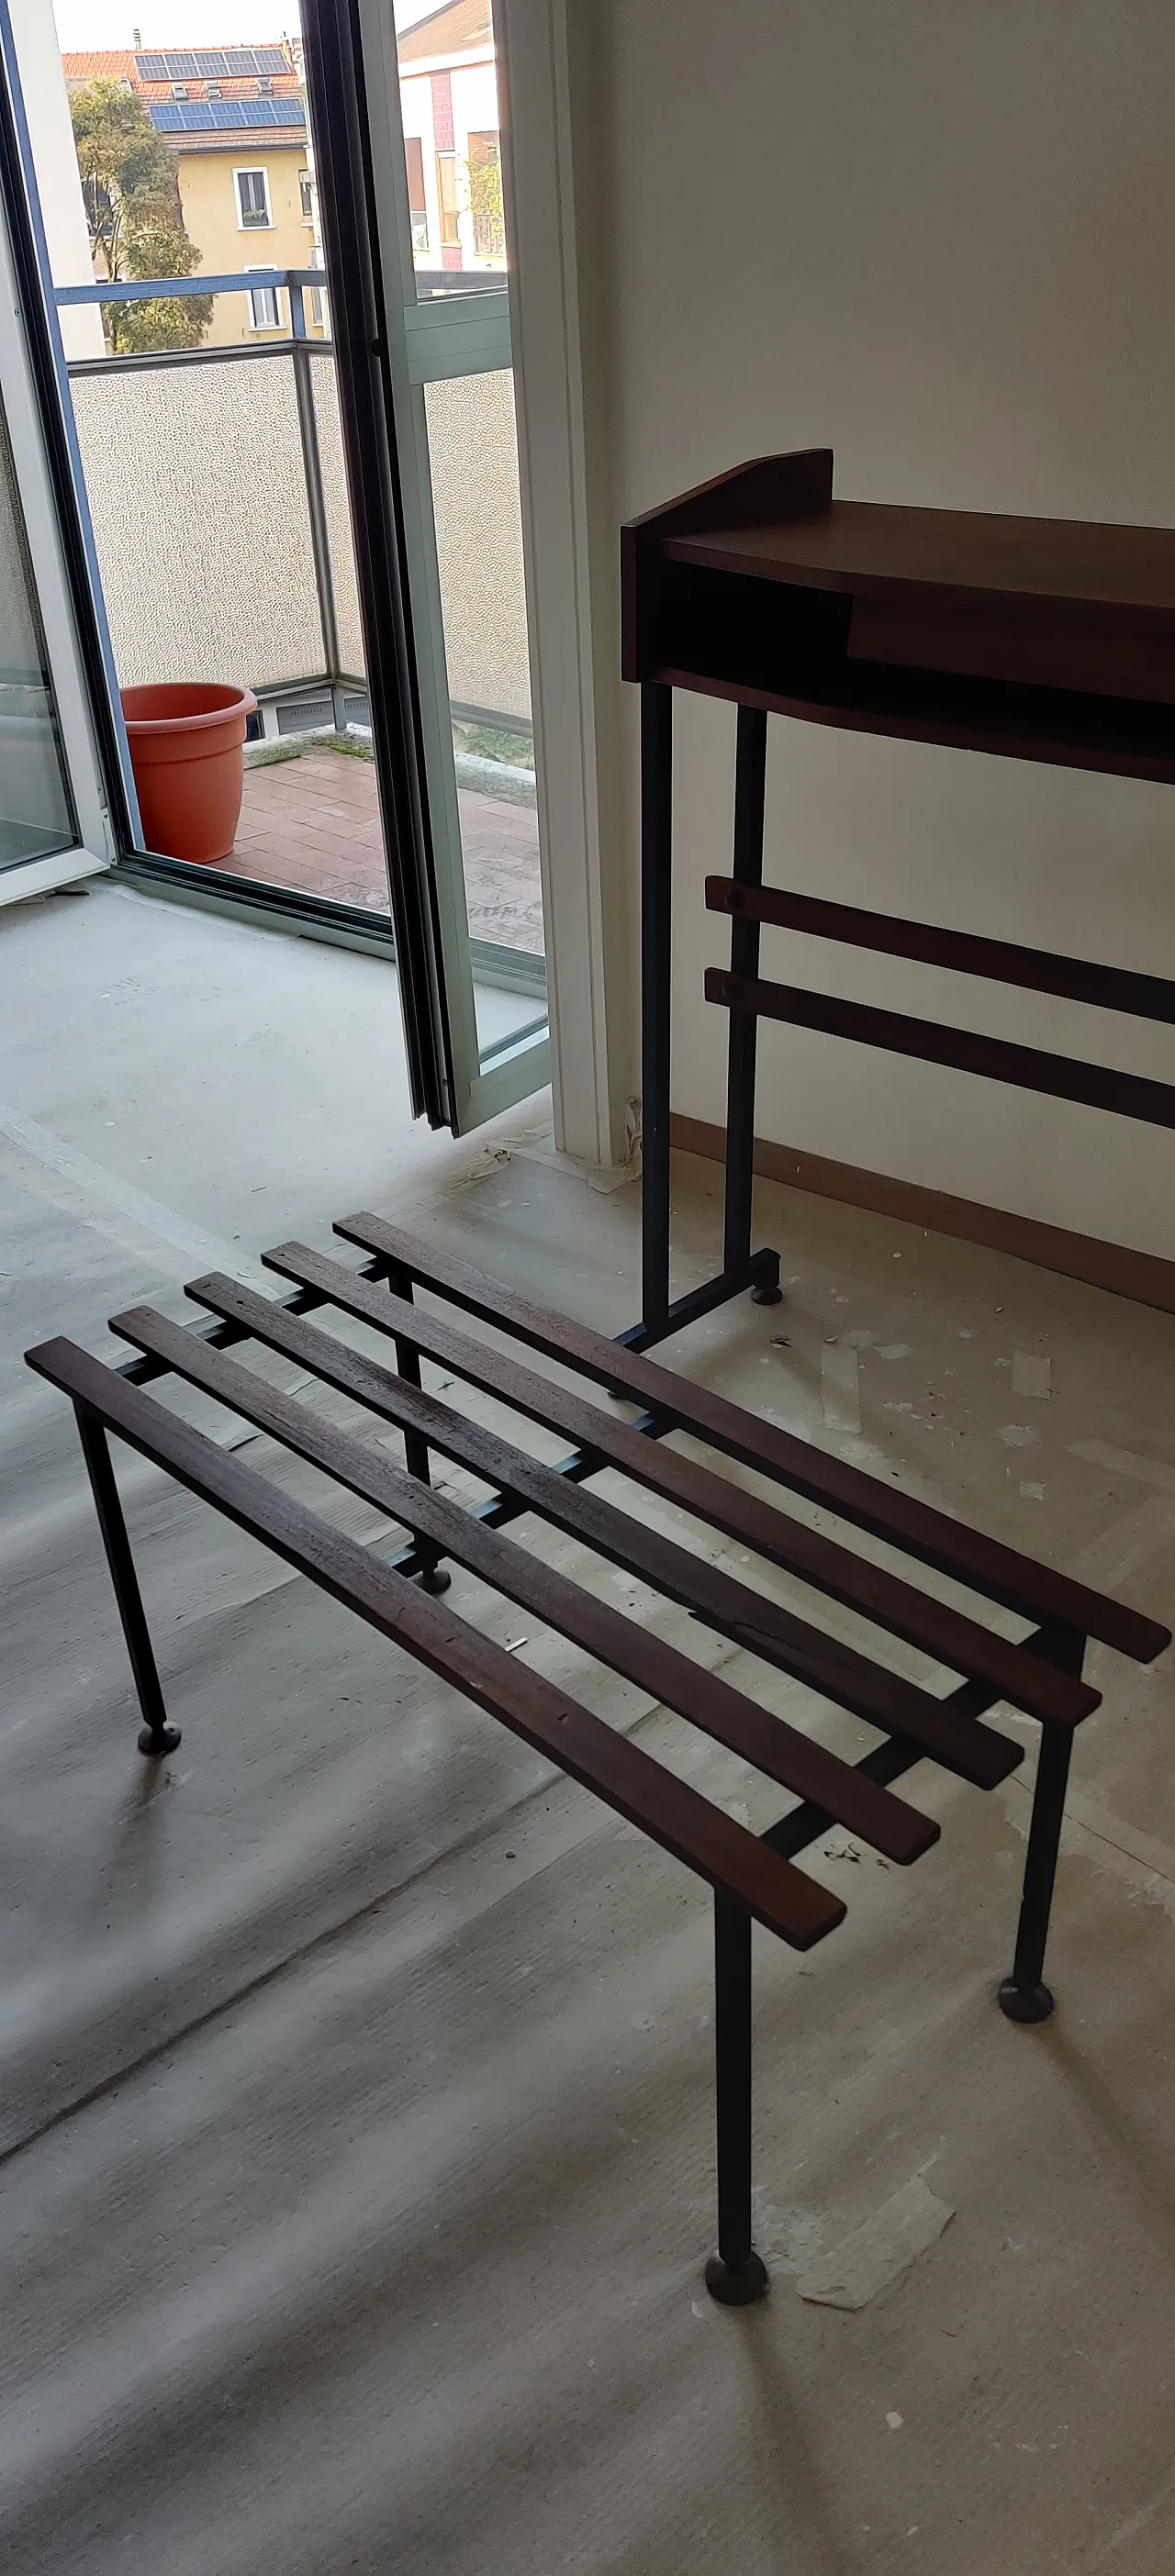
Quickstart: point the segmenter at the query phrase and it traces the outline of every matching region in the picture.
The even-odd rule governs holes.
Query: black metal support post
[[[671,862],[672,690],[661,683],[645,683],[641,692],[642,859],[641,864],[642,1051],[642,1321],[652,1337],[659,1338],[665,1332],[669,1310],[671,1006]]]
[[[1073,1729],[1063,1724],[1045,1724],[1042,1729],[1013,1968],[998,1990],[998,2001],[1007,2018],[1026,2024],[1047,2020],[1054,2007],[1054,1996],[1042,1978],[1072,1749]],[[1060,1631],[1049,1640],[1048,1661],[1080,1677],[1086,1638],[1072,1631]]]
[[[705,2267],[706,2286],[714,2298],[723,2304],[744,2305],[763,2297],[768,2287],[768,2274],[751,2241],[751,2120],[752,2114],[751,1915],[737,1898],[714,1892],[718,2250]]]
[[[736,1274],[750,1263],[752,1213],[757,1021],[753,1013],[734,1011],[729,1026],[724,1244],[723,1265],[725,1274]],[[767,727],[765,710],[739,705],[737,720],[735,808],[732,877],[736,884],[757,887],[762,883]],[[760,923],[736,915],[731,926],[731,973],[756,979],[759,969]],[[775,1280],[759,1279],[751,1293],[757,1303],[779,1302],[778,1263]]]
[[[452,1577],[442,1564],[440,1549],[418,1535],[414,1543],[422,1590],[439,1595],[449,1588]],[[427,1440],[418,1431],[404,1430],[405,1459],[409,1473],[427,1485],[431,1483],[430,1454]],[[422,1384],[419,1352],[398,1334],[393,1338],[398,1374],[409,1384],[420,1390]],[[395,1293],[408,1303],[413,1302],[413,1281],[406,1272],[389,1272],[389,1284]]]
[[[141,1753],[159,1757],[175,1750],[181,1741],[181,1731],[167,1722],[166,1711],[104,1426],[80,1405],[76,1405],[75,1415],[144,1724],[137,1739]]]

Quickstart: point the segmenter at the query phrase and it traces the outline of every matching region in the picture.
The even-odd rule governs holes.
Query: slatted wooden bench
[[[290,1287],[279,1301],[221,1274],[189,1286],[203,1319],[185,1327],[144,1305],[114,1316],[111,1329],[139,1355],[114,1369],[62,1338],[28,1352],[29,1364],[73,1400],[142,1713],[141,1751],[166,1756],[181,1739],[167,1717],[107,1442],[113,1432],[540,1751],[710,1884],[715,1907],[718,2247],[705,2272],[713,2296],[740,2305],[768,2286],[751,2238],[751,1919],[799,1950],[824,1939],[845,1917],[845,1903],[795,1864],[800,1853],[836,1824],[894,1864],[910,1865],[939,1838],[939,1826],[894,1792],[894,1782],[924,1759],[989,1792],[1022,1760],[1022,1746],[984,1721],[1000,1700],[1040,1722],[1041,1738],[1014,1962],[998,1998],[1013,2020],[1041,2020],[1053,2006],[1042,1972],[1074,1726],[1099,1704],[1080,1672],[1088,1637],[1146,1663],[1170,1643],[1169,1630],[937,1512],[615,1341],[515,1293],[373,1215],[356,1215],[335,1228],[363,1257],[360,1267],[290,1242],[263,1257]],[[793,1800],[780,1822],[758,1836],[443,1603],[449,1559],[752,1765]],[[852,1765],[502,1532],[532,1514],[875,1730],[874,1746]],[[357,1542],[144,1390],[167,1376],[200,1389],[411,1533],[392,1557]],[[1019,1643],[794,1513],[797,1495],[1027,1623]],[[314,1407],[227,1354],[249,1340],[364,1408],[372,1431],[392,1423],[404,1440],[404,1467]],[[641,1515],[642,1490],[692,1518],[703,1546],[714,1532],[808,1588],[813,1615],[804,1617]],[[421,1359],[573,1444],[554,1467],[421,1385]],[[960,1678],[945,1697],[827,1630],[820,1602],[836,1603]],[[430,1486],[433,1451],[492,1487],[492,1499],[471,1509]],[[323,1307],[375,1329],[392,1347],[378,1360],[307,1317]],[[675,1431],[780,1489],[772,1501],[666,1441]],[[624,1509],[589,1486],[606,1469],[637,1488]],[[641,1407],[635,1422],[604,1409],[600,1390]],[[492,1343],[453,1317],[494,1328]],[[556,1380],[527,1355],[558,1364]]]

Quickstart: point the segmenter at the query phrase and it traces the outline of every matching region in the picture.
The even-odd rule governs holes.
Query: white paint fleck
[[[869,1328],[857,1327],[847,1332],[843,1338],[850,1345],[859,1351],[870,1348],[876,1341],[876,1333]]]
[[[974,1338],[974,1333],[972,1328],[960,1328],[958,1338],[969,1339]]]
[[[1020,1396],[1047,1402],[1051,1396],[1051,1361],[1047,1355],[1016,1350],[1012,1362],[1012,1383],[1014,1392]]]
[[[904,2419],[900,2412],[890,2410],[886,2415],[887,2426],[891,2431],[895,2432],[903,2427]]]
[[[1033,1442],[1038,1434],[1032,1426],[1009,1424],[1000,1428],[999,1437],[1004,1444],[1010,1447],[1025,1447]]]
[[[877,1355],[881,1358],[888,1361],[899,1361],[911,1355],[911,1345],[898,1341],[883,1346],[879,1346]]]
[[[809,2262],[796,2284],[805,2301],[857,2312],[904,2273],[938,2241],[954,2213],[951,2205],[937,2196],[917,2174],[872,2215],[849,2232],[841,2241]],[[901,2427],[901,2415],[886,2417],[892,2430]]]
[[[1019,1486],[1019,1494],[1022,1499],[1029,1499],[1037,1501],[1043,1501],[1045,1497],[1045,1489],[1043,1483],[1036,1481],[1022,1481]]]

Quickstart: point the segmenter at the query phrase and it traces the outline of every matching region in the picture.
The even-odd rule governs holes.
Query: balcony
[[[333,355],[322,273],[304,269],[160,282],[140,288],[58,290],[61,303],[194,292],[271,294],[278,325],[235,344],[139,356],[84,359],[67,372],[118,682],[227,678],[247,684],[258,697],[236,848],[221,873],[386,916],[388,901]],[[426,384],[425,401],[467,904],[474,969],[480,979],[543,989],[543,940],[517,460],[510,372],[502,366]]]

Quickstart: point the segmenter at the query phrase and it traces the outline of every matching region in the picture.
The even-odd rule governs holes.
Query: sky
[[[140,29],[145,49],[194,45],[252,45],[275,41],[284,33],[298,30],[297,0],[54,0],[59,45],[63,51],[131,47],[134,27]],[[396,27],[411,25],[437,5],[437,0],[395,0]]]

